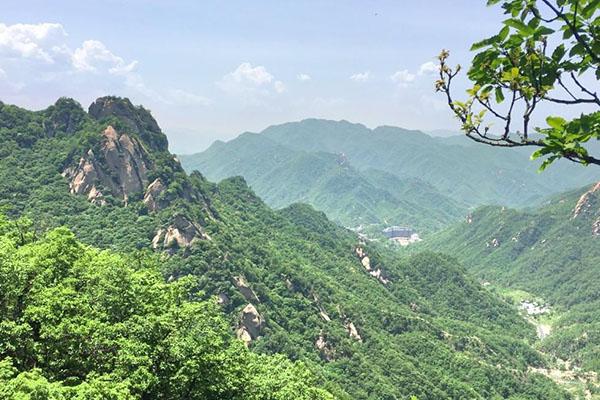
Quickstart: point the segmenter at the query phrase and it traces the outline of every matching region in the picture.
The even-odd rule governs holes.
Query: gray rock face
[[[162,132],[156,121],[152,116],[149,111],[140,106],[137,107],[132,104],[129,99],[110,96],[99,98],[91,104],[88,111],[90,116],[98,120],[101,120],[108,117],[116,117],[121,121],[133,132],[139,135],[140,138],[154,150],[167,151],[168,147],[167,138]]]
[[[248,302],[254,302],[258,303],[259,300],[256,294],[249,285],[247,281],[242,275],[233,277],[233,282],[236,287]]]
[[[160,197],[166,188],[163,184],[161,180],[158,178],[147,187],[144,197],[143,201],[149,211],[156,211],[164,207],[164,202],[161,201]]]
[[[95,154],[91,149],[81,158],[77,167],[69,167],[63,171],[63,175],[68,179],[71,193],[76,194],[86,194],[91,201],[103,196],[103,191],[108,191],[113,197],[120,198],[126,203],[129,196],[134,193],[142,192],[148,183],[147,176],[149,165],[146,152],[138,141],[126,134],[119,134],[112,126],[108,126],[102,134],[103,138],[99,154]]]
[[[155,250],[161,247],[167,249],[190,247],[195,240],[211,239],[204,232],[202,226],[192,221],[186,217],[178,214],[173,219],[171,224],[166,228],[159,229],[152,240],[152,245]]]
[[[242,311],[240,318],[239,326],[236,332],[238,338],[242,340],[248,346],[251,342],[259,336],[264,326],[264,321],[262,317],[258,312],[254,305],[248,303]]]

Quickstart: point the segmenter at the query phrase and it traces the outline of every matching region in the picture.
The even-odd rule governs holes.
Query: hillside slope
[[[210,179],[217,181],[231,176],[242,175],[262,199],[272,207],[281,208],[296,202],[305,202],[326,213],[328,217],[345,226],[354,228],[374,224],[379,226],[394,225],[407,225],[413,227],[421,233],[429,233],[456,221],[466,213],[466,205],[453,200],[443,194],[427,183],[416,178],[400,179],[395,175],[375,170],[360,171],[349,162],[344,155],[317,151],[313,152],[292,150],[262,135],[246,133],[227,143],[217,142],[203,153],[189,156],[178,156],[187,171],[199,170]]]
[[[539,208],[526,211],[519,211],[497,207],[484,207],[473,212],[466,221],[433,236],[430,242],[419,247],[456,254],[466,267],[485,280],[513,289],[523,290],[545,299],[562,317],[553,324],[555,332],[544,342],[544,347],[565,359],[569,359],[581,367],[600,372],[600,275],[600,183],[586,188],[556,196]]]
[[[197,277],[193,287],[196,300],[216,299],[228,321],[231,332],[257,353],[280,353],[293,360],[301,360],[316,377],[315,384],[342,399],[368,399],[401,398],[416,394],[420,399],[475,398],[565,399],[570,397],[545,377],[529,370],[546,365],[546,359],[529,345],[535,338],[534,328],[523,320],[512,308],[467,276],[454,259],[431,253],[420,254],[404,260],[360,242],[352,232],[340,227],[309,206],[296,204],[275,212],[264,204],[241,178],[231,178],[214,185],[199,173],[185,174],[178,161],[168,152],[166,138],[148,111],[132,105],[126,98],[106,97],[95,101],[87,113],[73,100],[62,99],[47,109],[36,113],[0,103],[0,207],[12,217],[31,217],[32,225],[23,220],[16,223],[17,234],[28,231],[39,235],[56,226],[68,226],[83,243],[126,253],[141,266],[149,258],[159,260],[166,281],[184,283],[188,276]],[[0,335],[0,358],[19,357],[11,352],[11,339]],[[50,271],[69,265],[59,254],[58,261],[42,265]],[[50,370],[37,372],[51,380]],[[26,371],[17,363],[15,373]],[[113,349],[100,347],[100,355]]]
[[[338,121],[308,119],[303,121],[271,126],[260,133],[261,144],[267,138],[279,145],[295,151],[324,152],[335,154],[344,154],[349,163],[360,170],[375,169],[395,175],[400,178],[417,178],[426,182],[456,201],[470,205],[495,204],[511,206],[528,206],[554,193],[576,188],[600,179],[600,173],[590,168],[579,168],[566,162],[558,164],[541,175],[536,172],[537,166],[530,161],[527,149],[506,150],[474,145],[460,137],[444,138],[433,138],[421,132],[386,126],[370,129],[360,124]],[[216,148],[207,150],[212,156],[195,155],[205,161],[202,165],[213,170],[215,153],[227,148],[238,161],[246,159],[245,148],[237,145],[234,140],[224,144],[219,142]],[[262,168],[262,174],[268,172],[267,168]],[[194,166],[190,158],[190,169]],[[226,164],[227,156],[222,159]],[[275,152],[268,152],[274,157]]]

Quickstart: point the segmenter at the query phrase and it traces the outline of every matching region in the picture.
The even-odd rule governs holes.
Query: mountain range
[[[421,399],[568,399],[571,395],[537,370],[548,367],[552,361],[536,349],[536,330],[507,301],[467,274],[454,257],[427,251],[407,256],[385,249],[330,221],[325,214],[305,204],[292,204],[274,211],[238,176],[212,183],[196,170],[188,175],[168,149],[167,138],[148,110],[120,97],[98,98],[86,111],[74,100],[63,98],[41,112],[0,103],[0,208],[5,215],[0,226],[0,394],[51,393],[71,399],[109,393],[115,398],[390,399],[415,396]],[[349,171],[350,182],[358,176],[382,186],[393,184],[387,191],[399,200],[415,185],[432,200],[464,205],[470,185],[483,187],[483,198],[497,192],[518,200],[520,195],[533,199],[552,189],[539,183],[530,190],[503,188],[494,182],[440,185],[439,170],[433,167],[415,183],[417,172],[435,158],[431,152],[418,155],[417,150],[444,145],[420,133],[403,131],[408,142],[397,144],[398,129],[385,127],[370,131],[362,126],[342,123],[350,132],[338,132],[339,123],[310,120],[300,125],[323,126],[336,135],[311,130],[314,144],[295,123],[263,131],[273,149],[270,160],[254,157],[255,165],[307,155],[312,180],[323,165]],[[390,148],[377,157],[373,150],[365,151],[366,133],[375,138],[379,149]],[[412,173],[393,173],[398,165],[411,165]],[[473,152],[466,146],[452,145],[464,157]],[[402,157],[391,154],[413,142]],[[501,175],[516,179],[519,174],[502,170]],[[431,211],[435,223],[445,211]],[[471,165],[452,174],[471,172]],[[221,163],[228,165],[233,158],[224,156]],[[305,177],[296,174],[298,188]],[[573,178],[584,179],[585,171]]]
[[[509,151],[477,145],[462,136],[432,137],[421,132],[386,126],[370,129],[363,125],[340,121],[310,119],[272,126],[259,133],[245,133],[228,142],[216,142],[203,153],[178,156],[187,172],[199,170],[210,179],[217,181],[235,175],[243,176],[254,190],[272,207],[279,208],[298,201],[310,204],[344,226],[355,227],[373,224],[410,226],[423,233],[430,233],[459,220],[472,208],[486,204],[526,207],[538,204],[550,195],[582,186],[600,179],[600,174],[592,168],[582,168],[561,162],[543,174],[537,173],[537,165],[529,160],[529,154],[521,149]]]

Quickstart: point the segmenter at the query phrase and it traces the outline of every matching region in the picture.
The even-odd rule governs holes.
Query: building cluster
[[[415,232],[412,228],[396,226],[392,226],[383,230],[382,232],[388,239],[393,241],[403,246],[420,241],[421,239],[416,231]]]

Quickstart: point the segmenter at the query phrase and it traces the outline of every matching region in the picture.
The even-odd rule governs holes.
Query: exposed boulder
[[[346,330],[347,328],[348,333],[351,338],[360,342],[362,342],[362,338],[358,332],[357,328],[356,327],[353,323],[352,321],[348,320],[345,325]]]
[[[67,167],[62,174],[68,179],[71,193],[76,194],[85,194],[89,196],[91,191],[94,196],[106,190],[114,197],[122,199],[126,204],[130,194],[142,192],[147,184],[147,173],[150,165],[145,151],[138,141],[125,134],[119,134],[112,126],[108,126],[102,134],[102,140],[98,155],[91,149],[81,158],[77,167]]]
[[[238,338],[242,340],[248,346],[252,340],[258,338],[264,326],[264,321],[262,317],[258,312],[254,305],[248,303],[242,311],[238,328],[236,332]]]
[[[233,282],[236,287],[248,302],[260,302],[255,292],[252,290],[244,276],[241,275],[233,277]]]
[[[217,303],[222,306],[228,305],[230,301],[229,297],[224,293],[219,293],[217,297]]]
[[[166,228],[159,229],[152,240],[152,245],[154,249],[158,249],[160,247],[167,249],[186,248],[191,246],[195,240],[211,239],[208,235],[204,233],[202,226],[192,221],[183,215],[177,214],[173,219],[171,224]]]
[[[140,106],[134,106],[129,99],[110,96],[98,98],[89,108],[89,115],[96,119],[101,120],[108,117],[116,117],[121,121],[130,129],[132,133],[136,133],[151,149],[162,151],[167,151],[168,147],[167,138],[162,132],[158,124],[149,111]]]
[[[163,184],[161,180],[157,177],[147,188],[144,197],[143,201],[149,211],[156,211],[164,207],[160,199],[161,194],[163,193],[166,188]]]
[[[493,238],[491,241],[486,243],[486,247],[496,248],[500,246],[500,243],[498,239],[497,238]]]
[[[322,359],[329,362],[335,360],[335,350],[331,344],[327,342],[327,341],[322,331],[319,336],[315,342],[315,346],[319,352]]]
[[[594,223],[592,227],[592,235],[595,236],[600,236],[600,216]]]

